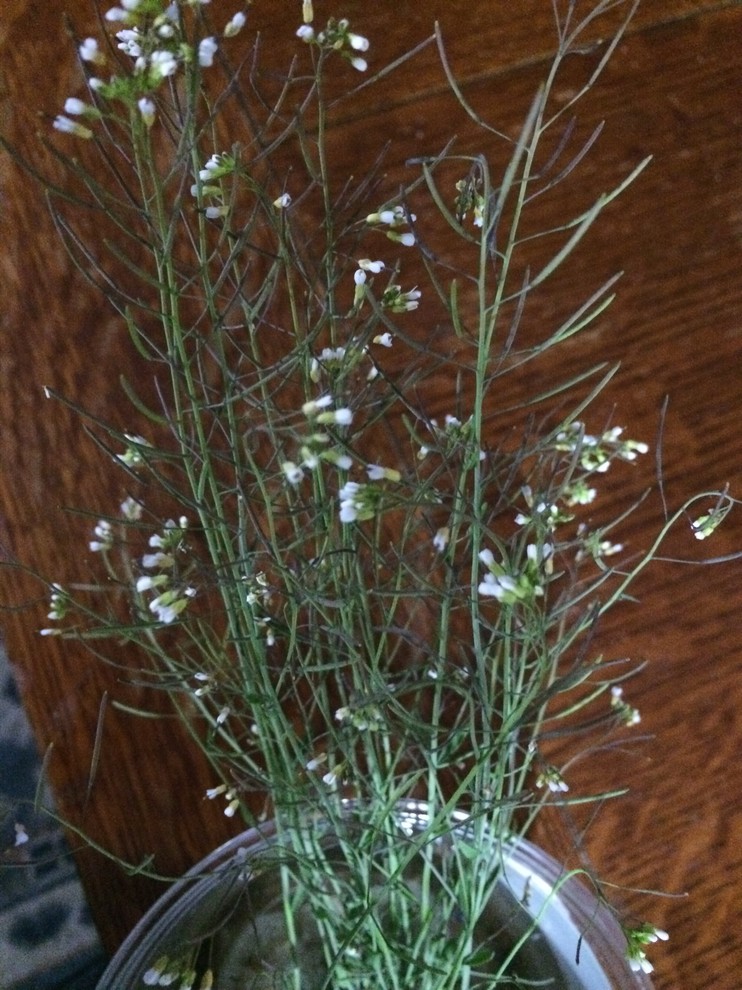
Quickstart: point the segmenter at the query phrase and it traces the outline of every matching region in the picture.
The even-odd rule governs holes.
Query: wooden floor
[[[589,333],[559,353],[582,368],[595,361],[622,362],[599,407],[599,416],[615,412],[630,436],[655,440],[663,402],[668,395],[662,466],[665,498],[673,508],[694,492],[726,485],[742,498],[742,313],[740,309],[742,266],[742,9],[737,3],[705,0],[645,0],[611,67],[582,107],[579,127],[585,132],[605,118],[604,133],[570,186],[576,211],[651,153],[654,163],[588,237],[577,265],[551,283],[542,316],[547,319],[588,294],[616,269],[625,271],[616,303]],[[742,562],[716,566],[659,564],[639,581],[640,605],[626,606],[601,628],[601,645],[607,654],[647,659],[647,666],[631,686],[631,701],[641,709],[646,742],[575,767],[585,787],[628,781],[631,794],[597,811],[584,840],[600,873],[618,886],[616,897],[670,932],[672,941],[653,950],[657,990],[739,990],[742,970],[740,907],[742,900]],[[85,578],[88,520],[70,517],[65,507],[85,506],[94,514],[119,502],[115,480],[74,416],[44,400],[42,387],[48,384],[97,414],[129,427],[130,415],[116,383],[120,371],[133,368],[123,327],[86,288],[61,252],[39,191],[0,154],[0,540],[6,557],[62,580]],[[46,608],[32,579],[8,570],[0,573],[2,603],[36,602],[30,610],[8,611],[0,619],[63,816],[102,847],[137,864],[150,854],[162,874],[177,875],[235,828],[202,796],[211,779],[172,721],[137,721],[112,708],[111,700],[151,705],[152,700],[77,647],[38,637]],[[508,132],[523,114],[553,44],[550,0],[442,0],[331,4],[315,0],[318,16],[335,7],[372,39],[372,56],[395,55],[427,35],[439,17],[451,64],[473,105]],[[37,107],[52,115],[79,86],[64,40],[62,9],[70,9],[81,37],[92,29],[88,0],[4,0],[0,14],[0,130],[36,155]],[[454,126],[464,147],[472,140],[466,119],[456,114],[431,47],[418,60],[343,106],[333,139],[354,172],[362,169],[382,140],[396,140],[386,164],[390,182],[402,176],[407,156],[439,150]],[[114,948],[158,892],[155,882],[129,876],[79,839],[79,861],[94,915],[108,948]],[[255,0],[253,16],[265,29],[265,51],[289,49],[300,5]],[[685,528],[668,543],[667,556],[700,558],[701,549],[722,557],[742,547],[742,512],[706,546],[696,545]],[[620,536],[632,549],[647,547],[662,517],[662,500],[654,493],[627,521]],[[650,458],[624,475],[614,504],[631,503],[655,478]],[[104,692],[108,697],[95,784],[89,789],[89,770]],[[584,76],[585,65],[576,58],[563,83],[564,100]],[[636,885],[668,892],[650,900],[629,893]],[[430,401],[448,412],[453,397],[443,392]]]

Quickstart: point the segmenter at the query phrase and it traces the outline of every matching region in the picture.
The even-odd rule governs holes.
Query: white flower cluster
[[[404,246],[411,247],[417,242],[414,232],[410,230],[405,230],[400,233],[400,229],[411,226],[417,219],[416,215],[408,212],[403,206],[397,205],[392,208],[383,208],[366,216],[366,223],[374,227],[389,228],[384,232],[389,239]]]
[[[613,685],[611,688],[611,707],[616,713],[621,722],[628,726],[639,724],[641,717],[639,710],[627,703],[623,697],[623,688],[619,685]]]
[[[205,970],[197,985],[198,973],[191,965],[191,953],[182,958],[165,955],[160,956],[141,976],[143,986],[162,987],[178,987],[178,990],[212,990],[214,983],[214,975],[211,969]]]
[[[230,208],[222,186],[221,180],[233,174],[237,168],[237,163],[233,156],[226,153],[214,153],[199,171],[198,176],[198,181],[191,186],[191,194],[197,199],[209,198],[210,204],[204,208],[205,216],[209,219],[215,220],[224,218],[228,216]]]
[[[113,529],[109,520],[102,519],[97,522],[94,528],[94,539],[89,542],[89,549],[93,552],[105,552],[111,549],[113,545]]]
[[[206,794],[207,799],[212,800],[223,795],[227,803],[224,812],[226,817],[234,817],[239,807],[240,803],[235,788],[229,787],[224,783],[213,788],[207,789]]]
[[[624,931],[627,941],[627,957],[632,971],[650,974],[655,969],[646,956],[646,946],[659,941],[666,941],[670,938],[666,931],[650,924],[646,924],[630,929]]]
[[[133,60],[133,71],[130,77],[124,78],[114,75],[107,82],[93,74],[88,77],[88,86],[93,93],[106,100],[120,100],[137,107],[145,125],[150,128],[156,120],[156,105],[152,96],[162,82],[175,75],[186,62],[194,62],[203,68],[212,67],[219,43],[214,36],[202,37],[192,46],[182,35],[182,12],[184,8],[206,5],[208,0],[122,0],[121,5],[109,8],[104,15],[108,23],[122,25],[116,34],[117,48]],[[74,117],[96,119],[102,115],[98,107],[71,96],[65,103],[65,113],[57,116],[52,124],[56,130],[87,139],[93,138],[93,131]],[[104,66],[107,60],[96,38],[87,37],[78,48],[80,59],[92,66]],[[246,23],[246,13],[237,10],[222,30],[224,37],[229,38],[238,33]]]
[[[612,460],[617,459],[630,462],[635,460],[639,454],[646,454],[649,449],[645,442],[630,440],[622,440],[623,427],[614,427],[597,437],[585,432],[583,423],[574,421],[557,434],[554,445],[554,449],[576,455],[580,465],[585,471],[604,473],[609,469]]]
[[[134,469],[144,466],[145,462],[144,451],[152,446],[148,441],[140,436],[131,434],[124,434],[127,443],[127,447],[124,453],[115,455],[114,459],[129,468]]]
[[[160,623],[169,624],[175,621],[197,592],[193,587],[184,584],[178,577],[177,554],[183,547],[184,536],[188,526],[188,522],[185,516],[181,516],[177,523],[171,519],[166,522],[162,533],[152,535],[149,540],[149,545],[154,552],[142,555],[141,564],[143,570],[150,572],[139,577],[136,583],[136,591],[140,594],[151,591],[157,592],[147,605]]]
[[[462,455],[469,459],[484,460],[485,456],[485,451],[472,445],[472,432],[473,423],[471,417],[463,422],[456,416],[452,414],[446,414],[444,421],[444,426],[440,427],[436,419],[431,419],[427,425],[432,437],[431,441],[420,445],[417,456],[421,461],[434,451],[447,460],[457,455]]]
[[[372,491],[368,485],[353,481],[349,481],[344,484],[338,493],[339,505],[339,517],[341,522],[346,524],[357,521],[363,521],[374,517],[376,509],[375,501],[371,496]]]
[[[371,703],[354,706],[344,706],[336,710],[335,718],[339,723],[349,725],[360,731],[377,731],[384,727],[385,723],[383,715],[378,705]]]
[[[344,18],[336,21],[333,17],[329,20],[325,29],[316,32],[312,25],[314,14],[312,2],[303,2],[303,24],[297,29],[296,34],[298,38],[307,44],[314,45],[326,51],[334,51],[339,53],[358,71],[365,72],[368,67],[367,61],[360,53],[366,53],[370,46],[367,38],[351,31],[349,21]]]
[[[528,512],[518,512],[514,520],[517,526],[535,525],[537,528],[552,532],[560,525],[571,521],[573,517],[565,512],[555,503],[535,498],[531,486],[523,486],[522,493],[528,508]]]
[[[561,773],[556,767],[549,765],[540,772],[536,780],[536,786],[539,788],[546,788],[553,793],[564,793],[568,792],[569,788]]]
[[[363,521],[373,518],[378,512],[381,506],[384,490],[373,485],[350,480],[346,482],[338,493],[340,521],[345,524]],[[365,469],[370,482],[377,482],[386,481],[397,484],[401,479],[400,471],[377,464],[368,464]]]
[[[484,219],[485,200],[480,191],[481,180],[470,178],[457,181],[455,185],[457,194],[454,205],[456,218],[460,224],[466,217],[467,213],[471,210],[473,214],[472,222],[475,227],[483,227]]]
[[[62,586],[56,583],[52,583],[50,593],[49,611],[46,618],[54,622],[62,621],[68,613],[70,602],[69,596]],[[40,635],[45,636],[50,636],[61,635],[62,630],[57,627],[47,627],[40,630]]]
[[[493,597],[501,603],[510,605],[520,602],[529,602],[544,595],[544,578],[551,573],[553,548],[552,543],[529,544],[526,549],[526,561],[524,566],[519,572],[506,562],[498,563],[490,549],[484,549],[479,554],[479,560],[488,569],[478,588],[479,594],[485,597]]]
[[[621,553],[624,549],[623,544],[614,542],[603,538],[603,530],[590,531],[585,524],[581,523],[578,527],[577,534],[581,544],[575,555],[575,561],[580,561],[591,558],[602,567],[603,558]]]
[[[402,313],[417,309],[422,294],[416,287],[405,292],[398,284],[390,283],[383,291],[380,301],[381,306],[395,313]],[[369,274],[379,274],[387,267],[382,260],[361,259],[358,263],[358,269],[354,272],[355,291],[353,304],[355,309],[361,305],[366,294],[366,286]],[[377,343],[382,343],[386,346],[391,346],[391,335],[387,333],[373,339]]]
[[[332,445],[332,436],[326,432],[315,428],[300,448],[300,462],[288,460],[283,462],[281,468],[288,482],[295,486],[302,482],[306,470],[314,470],[324,461],[332,464],[340,470],[348,470],[352,464],[350,456]],[[305,402],[302,407],[302,413],[309,420],[312,427],[325,426],[346,427],[351,425],[353,418],[352,410],[348,407],[338,407],[333,409],[334,400],[331,394],[325,394],[317,399]]]
[[[706,539],[712,535],[728,513],[731,503],[723,505],[719,505],[712,508],[706,513],[691,522],[691,528],[694,536],[697,540],[701,541]]]

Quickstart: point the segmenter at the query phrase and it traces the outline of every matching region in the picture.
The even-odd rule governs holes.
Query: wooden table
[[[646,0],[610,68],[581,108],[581,128],[605,118],[605,132],[569,187],[577,203],[606,189],[649,153],[655,162],[588,238],[577,265],[552,281],[545,316],[589,292],[616,269],[626,270],[616,304],[565,358],[623,362],[602,403],[633,436],[654,440],[664,398],[671,397],[665,424],[663,472],[665,496],[673,507],[694,491],[725,485],[742,497],[740,242],[742,238],[742,90],[742,8],[719,0]],[[618,891],[618,897],[672,933],[670,942],[653,950],[657,990],[736,990],[742,971],[739,907],[742,896],[742,769],[740,561],[715,566],[659,564],[639,584],[642,605],[619,609],[600,631],[605,651],[649,661],[631,688],[631,700],[642,712],[641,730],[654,738],[575,768],[585,787],[629,780],[632,794],[599,810],[585,836],[586,847],[603,876],[620,885],[653,887],[671,895],[649,901]],[[62,581],[85,576],[89,520],[68,515],[67,506],[84,506],[94,515],[118,503],[116,481],[73,415],[45,401],[41,386],[50,385],[125,428],[134,424],[116,384],[119,372],[136,373],[123,327],[76,275],[57,243],[41,196],[4,155],[0,160],[0,285],[2,340],[0,355],[0,537],[6,556]],[[162,874],[177,875],[235,829],[202,795],[211,778],[172,720],[135,720],[112,707],[112,700],[151,706],[153,699],[74,645],[38,637],[46,609],[39,585],[25,574],[3,571],[2,602],[32,607],[2,616],[4,633],[63,817],[104,849],[137,864],[150,853]],[[337,9],[374,42],[370,53],[398,53],[430,32],[433,17],[440,18],[452,66],[471,101],[507,130],[521,117],[554,39],[548,0],[406,0],[371,5],[351,0]],[[0,17],[0,128],[29,153],[38,154],[36,108],[54,115],[80,84],[63,37],[62,9],[70,9],[81,37],[94,28],[86,0],[5,0]],[[387,165],[391,177],[399,173],[406,155],[439,149],[451,126],[444,78],[431,48],[416,62],[346,107],[334,138],[356,172],[381,139],[398,139]],[[130,876],[73,836],[90,904],[105,943],[112,950],[160,890],[156,882]],[[251,16],[266,29],[265,46],[292,35],[300,5],[256,3]],[[661,518],[661,501],[655,494],[626,523],[620,536],[633,549],[647,546]],[[650,457],[622,478],[615,505],[634,499],[654,480]],[[720,557],[742,547],[740,513],[708,546]],[[677,557],[698,551],[686,530],[668,548]],[[564,83],[563,99],[585,74],[577,58]],[[98,724],[100,751],[94,782],[89,777]],[[437,409],[448,412],[452,396],[440,394]],[[463,118],[456,120],[463,144],[470,136]]]

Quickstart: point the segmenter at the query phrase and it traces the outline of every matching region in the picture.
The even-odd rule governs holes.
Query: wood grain
[[[617,302],[589,333],[561,351],[559,360],[583,368],[598,360],[623,363],[600,403],[599,415],[615,413],[632,437],[655,438],[665,395],[671,398],[665,426],[663,473],[666,499],[674,507],[692,492],[728,484],[742,494],[740,247],[742,228],[741,94],[742,10],[737,3],[646,0],[610,68],[580,110],[580,134],[605,118],[605,131],[569,189],[575,200],[544,209],[578,209],[652,153],[654,164],[587,239],[578,263],[554,278],[534,320],[553,318],[615,271],[625,270]],[[649,660],[630,690],[650,741],[585,759],[573,769],[581,786],[599,788],[628,779],[631,795],[599,810],[586,833],[586,847],[602,874],[621,886],[651,886],[674,895],[649,902],[627,892],[618,897],[671,932],[671,942],[656,949],[657,990],[736,990],[742,968],[738,915],[742,888],[742,827],[740,563],[717,566],[659,564],[639,582],[640,605],[625,606],[604,624],[599,634],[605,653]],[[123,427],[134,425],[116,384],[120,372],[138,375],[123,328],[81,280],[59,247],[39,190],[4,156],[0,156],[1,293],[0,402],[0,535],[6,556],[62,581],[81,576],[89,521],[64,511],[71,505],[106,512],[122,492],[75,417],[43,400],[42,386],[49,385]],[[234,829],[202,796],[209,774],[171,719],[134,721],[109,702],[153,703],[118,670],[102,665],[73,645],[38,637],[45,611],[41,586],[20,572],[0,572],[2,603],[31,606],[4,614],[2,627],[40,745],[45,750],[60,813],[105,848],[136,863],[151,854],[162,873],[178,874]],[[441,22],[450,61],[472,104],[507,131],[520,120],[552,45],[551,3],[441,0],[368,4],[352,0],[344,8],[382,57],[399,54]],[[332,138],[337,154],[356,172],[386,137],[397,139],[385,164],[389,184],[403,176],[409,155],[436,152],[455,128],[463,148],[472,146],[472,129],[453,106],[431,48],[419,60],[339,109]],[[86,0],[6,0],[0,18],[0,128],[28,153],[38,155],[36,107],[54,115],[80,82],[63,43],[62,9],[69,9],[81,36],[94,26]],[[159,890],[156,885],[123,872],[75,839],[92,910],[107,946],[112,950]],[[252,15],[264,31],[265,51],[285,51],[299,3],[281,8],[257,0]],[[662,518],[662,502],[655,493],[627,520],[620,537],[632,548],[646,547]],[[655,478],[650,460],[624,471],[610,497],[613,508],[632,502]],[[709,545],[721,556],[742,546],[740,516]],[[101,758],[92,788],[88,785],[94,738],[105,691],[109,701],[102,725]],[[584,78],[589,63],[575,59],[563,81],[562,99]],[[701,555],[685,530],[668,545],[668,556]],[[430,413],[449,411],[455,399],[448,388],[430,395]]]

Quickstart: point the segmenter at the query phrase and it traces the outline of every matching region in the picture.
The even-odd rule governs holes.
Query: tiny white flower
[[[205,68],[213,65],[214,56],[218,47],[216,40],[212,37],[208,37],[201,40],[198,47],[198,61],[200,66]]]
[[[218,173],[221,168],[221,159],[219,154],[215,153],[207,160],[203,169],[199,170],[199,178],[205,182],[210,181]]]
[[[159,621],[165,624],[170,624],[176,620],[187,604],[187,599],[183,597],[179,597],[177,592],[169,589],[151,601],[149,607],[150,611],[156,616]]]
[[[117,47],[127,55],[135,59],[139,59],[143,54],[141,45],[142,37],[141,33],[136,29],[124,29],[115,34],[119,42]]]
[[[691,522],[691,527],[694,537],[698,540],[703,540],[709,538],[726,517],[728,510],[728,506],[718,506],[713,508],[707,513],[702,515],[695,520]]]
[[[88,110],[88,106],[81,100],[77,98],[71,97],[65,101],[64,107],[65,113],[73,115],[79,115],[83,114]]]
[[[351,47],[355,50],[364,52],[369,49],[369,40],[365,37],[348,31],[347,38]]]
[[[448,527],[440,527],[437,531],[433,538],[433,545],[438,552],[443,552],[448,544],[450,536],[450,531]]]
[[[288,482],[293,485],[297,485],[302,481],[304,474],[301,467],[297,466],[293,461],[287,461],[282,464],[282,470]]]
[[[393,344],[393,338],[390,332],[386,332],[373,338],[373,343],[374,343],[387,348],[391,348]]]
[[[341,764],[334,767],[334,768],[323,775],[322,780],[327,786],[332,787],[336,785],[340,779],[343,769],[344,769],[342,764]]]
[[[80,45],[78,50],[80,58],[84,61],[94,63],[99,63],[105,60],[100,51],[97,39],[89,37],[84,40]]]
[[[14,846],[17,847],[23,845],[29,841],[29,837],[25,829],[24,825],[20,823],[16,823],[14,826],[15,834]]]
[[[341,453],[336,450],[329,450],[324,452],[320,455],[322,459],[332,464],[340,470],[349,470],[353,465],[353,460],[351,456],[347,454]],[[315,455],[313,459],[312,467],[314,467],[319,463],[320,457]],[[310,467],[310,461],[304,461],[303,463]]]
[[[364,72],[368,69],[368,65],[367,61],[363,58],[357,56],[350,59],[351,64],[357,71]]]
[[[172,555],[162,552],[150,554],[145,554],[142,558],[142,567],[146,569],[156,569],[154,568],[168,569],[173,567],[175,562]]]
[[[150,64],[160,78],[165,78],[173,75],[177,71],[178,65],[177,61],[173,53],[167,50],[158,50],[153,52],[150,57]]]
[[[210,800],[215,798],[223,794],[227,791],[227,784],[221,784],[217,786],[206,790],[205,795]]]
[[[53,127],[61,133],[69,134],[86,139],[92,139],[93,133],[90,129],[66,116],[61,115],[57,115],[53,123]]]
[[[246,22],[246,16],[244,12],[238,10],[224,27],[224,37],[232,37],[238,33],[244,26]]]
[[[401,481],[401,473],[395,469],[388,468],[375,464],[368,464],[366,470],[370,481],[387,480],[397,482]]]
[[[164,966],[158,963],[146,970],[142,976],[142,983],[146,986],[157,986],[163,973]]]
[[[622,543],[612,543],[608,540],[603,540],[599,546],[599,551],[601,556],[609,556],[621,553],[624,548]]]
[[[113,543],[113,533],[111,524],[107,520],[103,519],[98,521],[94,529],[94,535],[98,538],[89,542],[89,549],[93,552],[104,552],[110,549]]]
[[[569,788],[557,767],[547,766],[539,775],[536,781],[536,786],[542,789],[545,785],[552,793],[558,793],[567,792]]]
[[[113,7],[108,10],[105,15],[105,19],[111,22],[125,22],[129,20],[129,13],[124,9],[117,7]]]
[[[170,579],[166,574],[160,574],[151,576],[147,575],[141,576],[136,583],[136,590],[140,593],[160,587],[167,584]]]
[[[141,504],[131,497],[129,495],[120,505],[120,512],[125,519],[132,521],[136,521],[141,518],[143,509]]]
[[[359,506],[357,497],[361,491],[360,483],[348,481],[341,489],[339,493],[340,508],[339,517],[341,522],[345,523],[349,523],[357,520],[359,513]]]
[[[376,274],[378,274],[385,269],[385,265],[383,261],[379,260],[361,259],[358,262],[359,269]]]
[[[277,209],[284,209],[288,207],[291,203],[292,199],[289,193],[284,193],[273,201],[273,206]]]
[[[312,417],[317,415],[320,410],[326,409],[333,404],[332,396],[327,394],[315,400],[306,401],[302,406],[302,413],[307,417]]]
[[[147,127],[151,127],[155,121],[156,113],[155,103],[149,98],[143,97],[138,100],[138,108],[144,122]]]
[[[310,43],[314,39],[315,35],[314,29],[308,24],[303,24],[297,29],[296,34],[298,38],[306,43]]]

